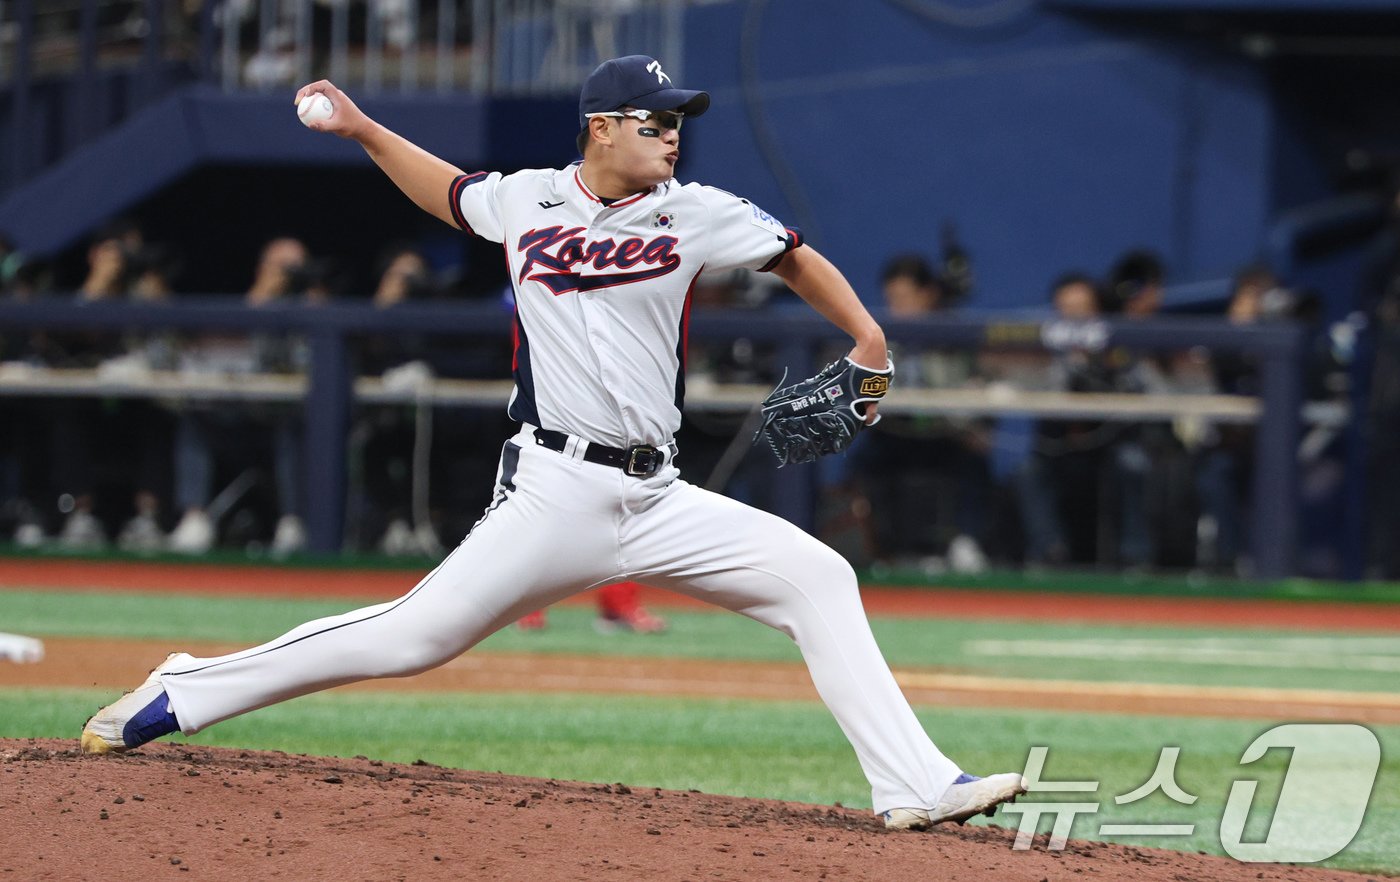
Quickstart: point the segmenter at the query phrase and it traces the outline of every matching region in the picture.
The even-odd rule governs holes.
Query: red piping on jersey
[[[688,362],[688,334],[690,314],[693,300],[693,292],[699,276],[704,268],[703,264],[692,278],[686,292],[681,325],[682,349],[682,354],[680,368],[683,373]]]
[[[518,370],[519,364],[518,354],[519,352],[519,321],[518,306],[517,306],[511,326],[512,346],[512,371]]]
[[[587,198],[600,204],[604,204],[602,200],[591,192],[581,179],[580,173],[582,164],[575,168],[575,180],[577,185]],[[629,205],[650,194],[655,188],[651,189],[619,201],[614,202],[606,206],[614,208]]]
[[[513,289],[512,303],[513,307],[513,320],[511,325],[512,347],[512,361],[511,366],[512,372],[518,370],[519,332],[519,293]],[[502,241],[503,250],[509,279],[512,271],[510,261],[510,248]]]

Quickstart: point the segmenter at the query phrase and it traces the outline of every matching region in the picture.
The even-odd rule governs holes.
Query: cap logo
[[[656,75],[659,85],[670,83],[672,79],[662,69],[659,61],[654,60],[645,67],[647,71]]]

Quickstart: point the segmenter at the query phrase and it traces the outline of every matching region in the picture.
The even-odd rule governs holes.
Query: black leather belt
[[[582,457],[585,461],[622,469],[628,476],[651,477],[661,468],[665,461],[664,450],[648,445],[637,445],[624,449],[615,448],[589,442]],[[564,452],[570,436],[564,433],[536,427],[533,433],[537,444],[558,452]]]

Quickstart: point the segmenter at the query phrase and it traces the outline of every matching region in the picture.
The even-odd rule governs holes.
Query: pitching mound
[[[1358,880],[1366,877],[1306,868],[1242,865],[1224,859],[1095,843],[1073,843],[1066,852],[1026,851],[1011,851],[1012,833],[999,828],[955,827],[928,833],[888,833],[867,812],[682,792],[523,778],[442,768],[250,751],[151,745],[129,756],[89,757],[78,754],[75,742],[0,739],[0,879],[31,880],[192,879],[491,880],[809,880],[973,879],[1030,880],[1089,878],[1100,880]]]

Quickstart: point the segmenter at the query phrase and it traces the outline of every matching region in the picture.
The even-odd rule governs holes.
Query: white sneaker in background
[[[103,549],[107,543],[106,536],[98,519],[90,512],[79,509],[68,515],[57,541],[62,548],[75,551],[93,551]]]
[[[275,556],[283,556],[301,551],[306,547],[306,531],[300,518],[290,514],[281,516],[276,527],[270,552]]]
[[[406,556],[413,555],[418,553],[416,538],[411,527],[406,520],[399,518],[390,522],[380,542],[380,549],[382,553],[392,556]]]
[[[168,537],[167,546],[170,551],[183,554],[198,555],[204,554],[212,549],[215,539],[215,532],[212,520],[204,511],[192,509],[186,512],[177,526]]]
[[[417,552],[425,556],[436,557],[442,554],[443,548],[433,526],[429,523],[422,523],[413,532]]]
[[[13,538],[14,543],[21,548],[35,548],[43,544],[47,538],[41,525],[33,522],[27,522],[19,525],[15,531]]]
[[[977,574],[984,573],[988,567],[988,562],[985,554],[975,539],[965,534],[959,534],[949,544],[947,551],[947,557],[950,568],[956,573],[967,574]]]
[[[137,515],[127,522],[119,534],[117,544],[122,550],[141,553],[152,553],[162,550],[166,544],[166,537],[153,515],[148,513]]]

